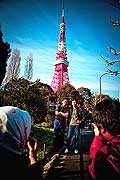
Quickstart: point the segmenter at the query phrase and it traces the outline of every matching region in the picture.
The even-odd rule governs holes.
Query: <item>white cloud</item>
[[[50,85],[54,74],[54,62],[56,58],[56,53],[57,51],[56,44],[57,43],[48,41],[47,43],[43,41],[39,41],[35,42],[31,41],[31,39],[19,38],[20,44],[16,43],[12,44],[12,49],[17,48],[20,50],[22,59],[21,62],[21,76],[25,75],[24,74],[24,66],[26,59],[30,52],[33,54],[33,76],[32,80],[35,81],[36,79],[40,79],[41,81],[42,82]],[[106,70],[106,66],[98,60],[98,57],[89,55],[88,53],[84,51],[85,55],[82,50],[81,48],[82,53],[77,51],[76,52],[70,49],[68,49],[68,58],[69,64],[68,71],[70,82],[75,88],[84,87],[91,89],[97,89],[98,93],[100,84],[99,79],[100,81],[100,77]],[[111,78],[109,75],[109,79],[106,75],[106,77],[102,78],[102,90],[116,90],[120,89],[120,85],[118,83],[118,78]]]

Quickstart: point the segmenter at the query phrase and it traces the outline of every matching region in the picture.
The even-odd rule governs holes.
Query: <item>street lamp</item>
[[[102,90],[101,85],[101,78],[105,75],[110,73],[108,72],[105,73],[101,75],[99,81],[100,79],[100,102],[101,100],[101,88]]]
[[[99,81],[100,79],[100,102],[101,100],[101,94],[102,88],[101,83],[101,79],[104,75],[108,74],[115,75],[115,76],[119,74],[120,74],[120,72],[116,71],[112,71],[108,69],[108,72],[105,72],[105,73],[101,75]]]

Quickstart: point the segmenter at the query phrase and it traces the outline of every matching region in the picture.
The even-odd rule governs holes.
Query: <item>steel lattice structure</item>
[[[68,83],[70,83],[69,79],[68,70],[69,63],[67,59],[67,51],[66,46],[65,29],[64,12],[64,6],[62,9],[62,22],[60,24],[60,36],[59,40],[57,53],[56,58],[54,65],[55,69],[54,71],[54,75],[51,83],[51,88],[53,89],[54,93],[65,84]]]

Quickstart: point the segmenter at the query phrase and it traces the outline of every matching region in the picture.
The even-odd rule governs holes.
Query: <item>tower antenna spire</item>
[[[62,23],[64,23],[64,3],[62,3]]]

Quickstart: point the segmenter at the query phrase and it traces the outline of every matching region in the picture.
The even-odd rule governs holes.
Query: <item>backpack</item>
[[[120,135],[116,135],[118,136],[115,136],[110,140],[106,146],[106,150],[104,151],[103,152],[101,148],[101,150],[104,154],[105,153],[106,160],[108,161],[113,168],[119,175],[120,177]]]

